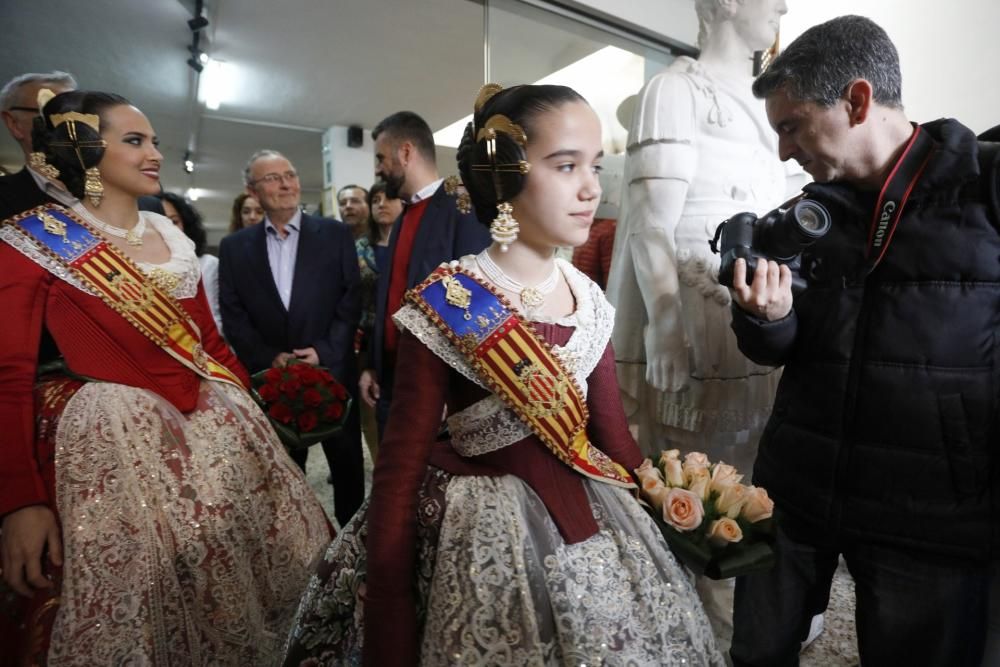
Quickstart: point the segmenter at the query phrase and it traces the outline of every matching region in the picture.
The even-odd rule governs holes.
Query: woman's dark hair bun
[[[555,109],[568,102],[586,101],[575,91],[565,86],[547,85],[522,85],[502,90],[490,97],[474,115],[473,122],[468,124],[463,135],[457,154],[460,175],[473,203],[479,221],[488,225],[497,215],[497,204],[513,199],[523,189],[527,176],[513,169],[493,171],[488,168],[491,164],[486,141],[477,141],[476,135],[489,119],[498,114],[505,116],[523,129],[531,143],[533,122],[541,112]],[[526,159],[525,149],[509,134],[498,131],[495,136],[496,152],[494,159],[496,164],[515,165]]]
[[[124,98],[116,94],[91,91],[69,91],[55,96],[50,99],[33,122],[32,137],[33,150],[45,153],[46,161],[60,171],[59,179],[75,197],[82,199],[84,194],[85,171],[99,164],[104,155],[105,149],[101,144],[101,130],[104,126],[103,115],[108,108],[130,103]],[[98,130],[83,122],[62,122],[57,127],[53,125],[52,116],[72,112],[97,115],[101,119]]]

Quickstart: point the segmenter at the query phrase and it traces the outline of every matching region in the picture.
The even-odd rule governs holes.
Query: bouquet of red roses
[[[742,476],[734,467],[722,462],[711,463],[702,452],[690,452],[681,460],[677,449],[662,452],[656,465],[647,458],[636,471],[641,487],[640,495],[652,509],[651,514],[676,557],[696,573],[715,579],[729,578],[772,566],[775,560],[774,549],[773,503],[763,488],[741,484]]]
[[[312,366],[306,363],[293,361],[283,367],[274,367],[257,373],[252,376],[255,397],[270,420],[282,442],[289,448],[303,448],[325,440],[340,430],[346,420],[351,403],[351,397],[345,388],[324,368]]]

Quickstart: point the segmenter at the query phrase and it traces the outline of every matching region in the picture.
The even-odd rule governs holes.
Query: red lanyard
[[[922,174],[934,149],[934,142],[927,132],[917,125],[904,150],[891,171],[879,195],[873,215],[868,244],[866,275],[873,271],[885,255],[900,219],[904,207],[916,183]]]

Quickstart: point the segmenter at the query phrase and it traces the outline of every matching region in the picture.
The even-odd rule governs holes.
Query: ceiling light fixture
[[[191,53],[192,57],[203,65],[207,64],[209,60],[208,54],[201,50],[197,44],[198,43],[193,43],[186,48]]]
[[[186,61],[188,66],[200,75],[208,61],[208,56],[200,49],[199,45],[201,33],[209,24],[209,20],[202,15],[203,9],[203,0],[196,0],[193,18],[187,21],[188,26],[192,32],[192,43],[187,48],[191,54],[191,58]]]
[[[199,96],[204,102],[207,109],[212,110],[218,110],[224,98],[229,100],[233,99],[233,74],[232,67],[226,62],[210,58],[205,66],[205,70],[199,81]]]
[[[204,30],[209,24],[208,19],[202,16],[200,14],[187,21],[188,26],[192,32],[198,32]]]
[[[208,27],[208,19],[201,15],[201,3],[199,2],[196,9],[194,18],[188,19],[188,27],[191,28],[191,32],[200,32]]]
[[[194,173],[195,165],[191,157],[190,151],[186,151],[184,155],[183,162],[183,167],[185,172],[189,174]]]

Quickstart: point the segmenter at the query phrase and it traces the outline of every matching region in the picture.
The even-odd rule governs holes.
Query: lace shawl
[[[586,396],[587,379],[599,361],[609,341],[614,320],[614,308],[609,304],[599,286],[566,261],[557,258],[556,262],[567,281],[576,301],[576,310],[568,316],[553,320],[536,320],[575,328],[566,345],[551,348],[568,372],[572,374]],[[498,396],[491,394],[485,398],[450,416],[447,421],[452,438],[452,445],[462,456],[476,456],[501,449],[531,435],[532,431]],[[489,389],[447,337],[414,306],[406,304],[392,317],[398,327],[413,334],[438,357],[463,376],[484,389]],[[482,278],[474,256],[468,255],[455,262],[458,266]]]

